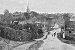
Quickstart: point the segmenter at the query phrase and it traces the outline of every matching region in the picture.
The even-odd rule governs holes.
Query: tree
[[[5,16],[7,14],[9,14],[9,10],[7,9],[6,8],[4,12]]]
[[[64,12],[63,17],[66,23],[67,22],[70,20],[70,13],[65,13]]]
[[[29,18],[30,20],[30,16],[28,12],[27,14],[25,11],[24,15],[28,21]]]
[[[8,22],[9,24],[11,20],[13,20],[12,14],[8,12],[10,11],[7,9],[5,9],[3,17],[2,16],[2,21],[7,24]]]
[[[65,22],[63,17],[60,13],[60,15],[56,15],[59,17],[56,19],[57,24],[61,27],[64,26],[64,22]]]
[[[32,17],[36,16],[35,17],[40,14],[36,13],[38,12],[33,11],[31,11],[30,16]]]

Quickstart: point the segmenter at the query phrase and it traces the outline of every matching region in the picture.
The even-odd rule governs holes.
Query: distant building
[[[28,23],[25,21],[21,21],[18,23],[23,25]]]
[[[65,26],[65,31],[66,35],[69,35],[67,36],[74,34],[75,34],[75,21],[70,21],[66,23]]]
[[[71,16],[70,21],[75,21],[75,16],[73,17],[72,18]]]
[[[75,31],[75,21],[70,21],[66,23],[65,26],[65,31]]]
[[[59,29],[59,26],[56,22],[53,28],[57,29],[58,27]]]

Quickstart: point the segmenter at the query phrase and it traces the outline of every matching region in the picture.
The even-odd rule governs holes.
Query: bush
[[[43,33],[42,29],[40,29],[35,25],[31,24],[27,24],[25,25],[21,26],[23,25],[10,25],[10,27],[8,27],[0,26],[0,36],[3,38],[8,39],[14,41],[23,41],[21,42],[28,41],[33,41],[35,39],[43,37]],[[30,28],[30,29],[27,28],[31,27]],[[27,30],[22,30],[25,29]]]

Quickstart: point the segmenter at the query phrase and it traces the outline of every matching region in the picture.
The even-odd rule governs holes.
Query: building
[[[26,11],[28,13],[30,13],[29,3],[28,3]]]

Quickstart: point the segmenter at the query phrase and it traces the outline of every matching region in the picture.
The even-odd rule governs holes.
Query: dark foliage
[[[26,17],[27,21],[30,17],[29,13],[26,13],[25,11],[24,16]]]
[[[43,33],[42,29],[37,29],[39,28],[35,25],[31,24],[27,24],[25,25],[21,26],[23,25],[10,25],[10,27],[8,27],[0,26],[0,37],[14,41],[22,41],[20,42],[29,41],[33,41],[35,39],[43,37]],[[30,30],[29,28],[30,26]],[[23,30],[24,29],[26,30]]]

